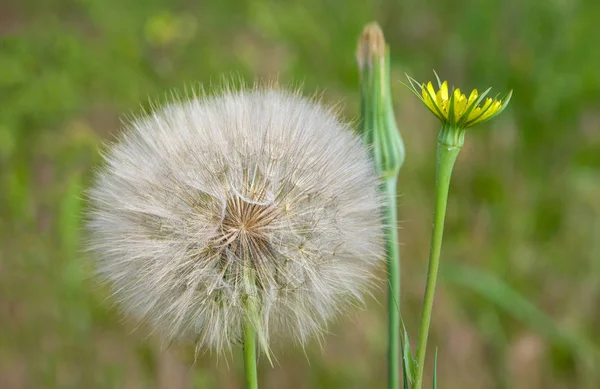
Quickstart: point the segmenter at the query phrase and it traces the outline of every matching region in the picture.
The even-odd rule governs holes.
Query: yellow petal
[[[481,113],[482,110],[481,107],[475,107],[470,113],[468,117],[468,118],[469,121],[473,120],[478,117]]]
[[[499,101],[495,100],[493,102],[484,115],[483,114],[481,120],[487,119],[488,118],[494,114],[501,108],[501,104]]]
[[[440,89],[441,93],[442,100],[448,101],[448,88],[447,81],[445,81],[442,83],[441,90]]]
[[[461,117],[465,112],[467,105],[466,95],[458,93],[455,92],[454,107],[455,119],[456,121],[460,120]]]
[[[427,93],[425,93],[424,96],[424,101],[425,105],[435,113],[436,112],[435,108],[434,103],[431,99]]]
[[[429,82],[427,86],[427,89],[430,95],[430,96],[434,97],[436,95],[435,91],[431,82]]]
[[[478,93],[477,89],[474,89],[470,94],[469,96],[467,105],[469,106],[476,101],[478,97]]]
[[[490,98],[486,98],[486,99],[483,105],[480,106],[482,111],[487,111],[488,107],[491,105],[493,100]]]
[[[427,87],[427,89],[425,89],[425,85],[423,84],[422,88],[422,92],[423,100],[426,106],[435,113],[437,112],[435,108],[435,104],[432,99],[428,92],[429,90],[433,88],[430,81]]]
[[[479,106],[473,110],[469,116],[469,120],[473,120],[477,118],[477,120],[474,124],[479,122],[483,120],[489,116],[490,114],[490,109],[488,109],[494,100],[490,98],[486,98],[485,103],[481,106]],[[483,115],[480,114],[484,111]]]
[[[436,103],[440,109],[444,110],[444,101],[442,98],[442,91],[441,89],[437,91],[436,98]]]

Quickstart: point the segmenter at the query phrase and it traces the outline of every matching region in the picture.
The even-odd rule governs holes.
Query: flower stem
[[[416,354],[417,364],[417,371],[414,385],[414,389],[421,389],[422,385],[427,343],[435,292],[443,234],[444,225],[449,188],[452,170],[460,149],[460,147],[446,145],[438,141],[436,171],[435,198],[435,205],[434,218],[427,279],[419,329]]]
[[[256,337],[254,329],[251,322],[248,319],[243,326],[243,347],[244,363],[246,383],[246,389],[258,389],[257,374],[256,351]]]
[[[398,242],[397,219],[397,177],[391,177],[386,180],[386,192],[388,197],[386,211],[386,223],[387,227],[386,242],[388,278],[388,388],[392,389],[396,389],[400,387],[400,322],[400,263]]]
[[[358,44],[357,55],[361,80],[361,123],[364,142],[370,147],[375,165],[382,178],[381,190],[387,194],[387,202],[385,211],[386,225],[386,242],[388,274],[388,389],[399,389],[401,361],[400,352],[400,265],[398,243],[396,191],[397,177],[405,158],[405,148],[397,126],[394,114],[391,93],[389,48],[386,44],[380,27],[375,23],[369,23],[364,29]]]

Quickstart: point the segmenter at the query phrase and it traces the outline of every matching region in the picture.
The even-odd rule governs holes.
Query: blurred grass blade
[[[406,352],[408,351],[410,357],[412,358],[409,345],[408,350],[405,349],[405,344],[409,343],[406,330],[404,328],[404,335],[402,339],[402,344],[400,349],[402,361],[403,383],[403,389],[410,389],[409,377],[411,373],[409,368],[407,367],[407,363],[405,363],[406,356]],[[402,320],[403,328],[404,326],[403,322]]]
[[[524,323],[545,337],[554,345],[568,349],[575,355],[580,355],[589,361],[597,359],[599,350],[595,350],[592,342],[577,335],[561,329],[552,318],[494,274],[485,272],[468,266],[450,262],[445,262],[441,267],[441,272],[444,282],[462,286],[475,292],[498,306],[510,315]]]
[[[416,372],[416,362],[412,354],[410,342],[407,331],[404,322],[401,318],[402,330],[403,328],[402,345],[402,362],[404,377],[411,385],[414,381],[414,379]]]
[[[437,347],[435,353],[434,358],[434,362],[433,381],[432,388],[435,389],[437,389],[437,366],[438,354],[438,350]]]

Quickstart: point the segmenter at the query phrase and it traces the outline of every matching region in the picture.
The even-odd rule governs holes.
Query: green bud
[[[405,151],[404,144],[396,124],[391,96],[389,62],[389,49],[385,42],[381,29],[377,23],[373,22],[366,26],[359,41],[357,51],[357,57],[360,73],[361,95],[361,121],[360,125],[364,140],[371,148],[376,166],[384,179],[396,177],[405,159]]]

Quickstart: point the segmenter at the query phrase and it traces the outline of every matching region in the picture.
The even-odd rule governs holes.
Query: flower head
[[[426,84],[421,84],[410,76],[407,76],[410,84],[409,88],[427,107],[435,115],[445,124],[458,127],[464,129],[489,120],[501,113],[508,104],[512,95],[512,91],[502,98],[494,97],[495,98],[486,97],[492,89],[490,88],[480,94],[477,89],[472,90],[469,95],[463,94],[458,88],[449,90],[447,81],[441,82],[437,74],[435,74],[438,86],[438,90],[435,89],[431,81]]]
[[[361,117],[360,125],[365,143],[371,147],[372,155],[377,168],[385,180],[397,177],[399,170],[405,161],[405,148],[394,114],[390,84],[389,48],[385,42],[383,32],[377,23],[372,22],[365,27],[359,40],[357,51],[357,60],[360,73]]]
[[[303,342],[312,334],[321,332],[326,322],[352,302],[361,299],[362,290],[371,279],[371,269],[383,259],[381,219],[377,177],[365,146],[329,109],[297,95],[269,90],[250,90],[174,103],[132,123],[118,142],[110,147],[90,191],[91,206],[89,228],[100,274],[113,285],[114,293],[127,313],[147,322],[156,330],[171,338],[193,338],[199,346],[219,351],[240,340],[243,322],[250,320],[264,341],[272,334],[283,333]]]

